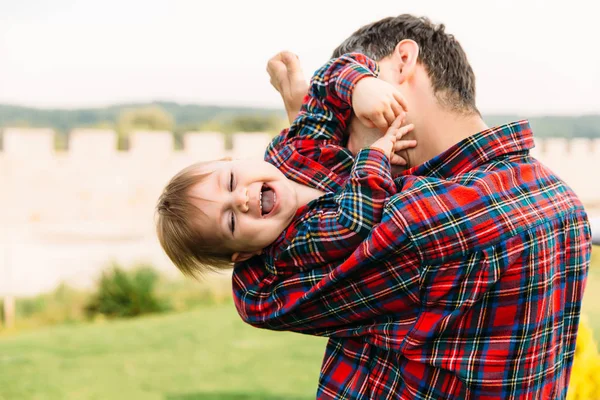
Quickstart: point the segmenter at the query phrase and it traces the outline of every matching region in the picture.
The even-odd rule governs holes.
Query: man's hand
[[[305,78],[298,57],[294,54],[288,51],[282,51],[270,59],[267,64],[267,71],[270,77],[270,83],[281,95],[288,117],[290,124],[292,123],[299,112],[304,98],[308,91],[308,83]]]
[[[416,140],[402,140],[402,137],[414,129],[414,124],[409,124],[405,126],[401,126],[404,121],[405,115],[401,113],[392,123],[387,130],[385,134],[371,145],[371,148],[381,149],[390,160],[391,165],[403,166],[407,165],[407,161],[402,157],[398,153],[409,148],[415,147],[417,143]]]
[[[368,77],[359,81],[355,86],[352,97],[352,105],[355,115],[362,121],[364,125],[371,128],[376,127],[382,132],[386,132],[393,122],[407,109],[406,102],[400,92],[392,85],[380,79]]]

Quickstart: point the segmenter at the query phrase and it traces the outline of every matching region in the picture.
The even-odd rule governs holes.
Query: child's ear
[[[263,251],[258,251],[254,252],[237,252],[232,255],[231,260],[231,261],[235,263],[238,262],[242,262],[247,260],[256,255],[260,255]]]

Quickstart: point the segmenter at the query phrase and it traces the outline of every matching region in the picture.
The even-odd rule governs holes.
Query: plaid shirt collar
[[[289,179],[298,183],[327,192],[331,192],[335,193],[343,188],[347,175],[341,176],[332,172],[331,168],[339,164],[347,163],[349,171],[353,161],[353,158],[350,152],[345,148],[336,144],[329,144],[335,151],[340,154],[340,158],[331,160],[331,165],[324,165],[311,158],[304,155],[307,148],[313,150],[319,146],[323,146],[328,145],[327,141],[320,140],[304,139],[301,138],[294,141],[294,146],[286,146],[275,151],[268,151],[267,160],[276,167]]]
[[[482,131],[463,140],[435,157],[424,163],[404,171],[400,176],[426,176],[447,179],[462,174],[503,155],[530,150],[534,147],[533,135],[528,121],[522,120]]]

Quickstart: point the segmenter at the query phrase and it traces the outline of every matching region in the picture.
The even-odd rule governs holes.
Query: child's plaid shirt
[[[272,245],[264,250],[262,258],[267,270],[274,274],[287,274],[344,261],[369,234],[373,226],[380,222],[385,203],[397,190],[392,178],[389,159],[379,149],[363,149],[354,157],[342,144],[345,140],[347,125],[352,112],[351,103],[353,89],[360,79],[377,76],[378,67],[375,62],[361,54],[347,54],[324,65],[313,77],[309,94],[305,99],[301,112],[289,129],[282,132],[270,145],[265,159],[278,167],[289,179],[322,190],[326,194],[298,210],[293,221]],[[305,174],[307,170],[311,171],[310,177]]]
[[[527,122],[521,121],[481,132],[462,141],[421,166],[414,167],[395,179],[397,194],[385,204],[381,220],[359,246],[352,245],[343,261],[304,268],[320,256],[306,246],[307,254],[293,254],[294,261],[281,268],[267,268],[259,256],[234,268],[233,289],[236,306],[241,317],[254,326],[330,337],[323,362],[317,396],[321,399],[546,399],[565,398],[574,354],[581,303],[590,257],[590,231],[584,208],[569,187],[529,154],[534,138]],[[333,193],[342,189],[352,162],[339,132],[326,127],[332,118],[332,110],[302,116],[314,119],[315,138],[296,139],[303,151],[291,152],[285,133],[272,142],[266,157],[292,180]],[[310,90],[321,90],[326,81],[317,76]],[[352,86],[352,72],[342,68],[350,78],[338,81]]]

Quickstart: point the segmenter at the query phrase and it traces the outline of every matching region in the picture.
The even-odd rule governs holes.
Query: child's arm
[[[409,141],[400,141],[400,139],[414,128],[412,124],[402,127],[404,118],[402,116],[395,119],[384,135],[369,147],[359,151],[355,160],[350,177],[343,191],[336,196],[339,200],[338,220],[341,225],[357,233],[364,238],[369,234],[373,226],[380,222],[383,208],[389,197],[396,193],[396,187],[391,176],[391,165],[406,164],[405,160],[394,153],[410,144]]]
[[[267,71],[269,75],[271,84],[281,96],[288,118],[290,125],[294,122],[300,111],[305,98],[308,94],[309,85],[305,78],[298,56],[291,52],[287,51],[283,51],[278,53],[269,60],[267,64]],[[348,138],[347,147],[354,156],[361,149],[369,146],[382,136],[378,130],[367,130],[361,129],[352,133],[348,130],[347,134]],[[405,105],[403,99],[400,99],[400,104]],[[287,136],[287,129],[283,134]]]
[[[302,259],[301,265],[293,264],[300,269],[309,269],[347,257],[369,234],[374,226],[380,222],[384,207],[390,197],[396,193],[396,186],[391,177],[390,162],[404,161],[400,158],[396,158],[393,154],[396,143],[401,148],[406,145],[404,141],[397,140],[413,129],[412,124],[401,128],[402,118],[397,118],[384,136],[368,148],[362,149],[357,155],[348,181],[343,190],[338,194],[329,193],[318,200],[321,204],[319,212],[304,220],[298,222],[295,228],[288,232],[290,242],[283,254],[276,257],[275,268],[278,273],[285,273],[285,269],[291,265],[286,261]]]
[[[359,82],[365,78],[377,78],[378,68],[376,62],[361,54],[351,53],[331,60],[318,70],[312,78],[308,93],[304,100],[300,112],[289,129],[282,132],[272,145],[281,145],[297,139],[325,140],[329,143],[341,144],[345,140],[347,124],[352,114],[353,100],[353,93]],[[364,86],[363,91],[373,98],[369,102],[362,102],[356,116],[365,122],[378,121],[383,132],[406,105],[399,93],[391,85],[379,80]],[[391,115],[384,127],[380,122],[385,120],[384,116]]]
[[[292,151],[296,151],[311,159],[318,160],[321,147],[332,145],[344,147],[347,135],[347,124],[354,108],[358,118],[368,126],[378,126],[384,132],[397,116],[401,114],[406,105],[400,93],[392,85],[375,78],[379,69],[375,62],[362,54],[352,53],[331,60],[315,73],[300,112],[291,127],[285,130],[269,144],[264,159],[278,166],[282,163],[279,154],[287,148]]]

